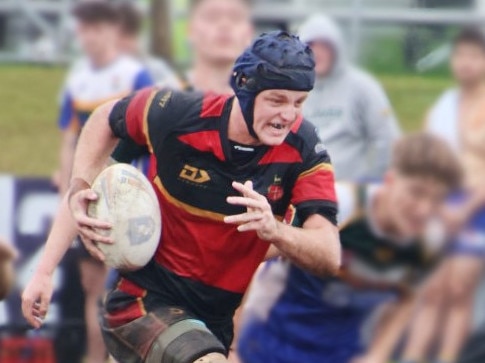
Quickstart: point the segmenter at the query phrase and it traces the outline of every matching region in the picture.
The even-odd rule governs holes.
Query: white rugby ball
[[[141,268],[147,264],[153,256],[158,246],[161,234],[161,215],[159,203],[153,187],[145,176],[136,168],[127,164],[115,164],[102,171],[94,181],[91,188],[97,193],[98,197],[97,201],[91,202],[88,208],[88,216],[112,223],[112,230],[97,230],[101,234],[113,238],[114,244],[97,243],[97,247],[105,254],[105,264],[115,269],[133,271]]]

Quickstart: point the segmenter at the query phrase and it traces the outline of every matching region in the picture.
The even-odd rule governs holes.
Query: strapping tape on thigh
[[[154,341],[145,361],[147,363],[191,363],[200,358],[210,353],[218,353],[225,354],[225,348],[200,320],[188,319],[177,322],[168,328]]]

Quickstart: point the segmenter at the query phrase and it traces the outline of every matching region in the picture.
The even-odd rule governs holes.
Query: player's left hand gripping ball
[[[243,206],[247,208],[246,212],[238,215],[228,216],[224,218],[225,223],[238,225],[237,229],[241,232],[252,231],[256,231],[259,237],[264,240],[269,241],[276,239],[278,232],[278,222],[274,216],[270,205],[265,197],[253,190],[253,186],[251,181],[247,181],[246,183],[233,182],[232,186],[243,195],[241,196],[232,196],[227,198],[227,202],[230,204]]]

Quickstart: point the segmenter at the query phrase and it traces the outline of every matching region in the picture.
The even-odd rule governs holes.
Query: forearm
[[[368,350],[366,355],[372,357],[376,363],[384,363],[388,362],[394,351],[398,343],[403,335],[408,323],[412,309],[412,299],[407,299],[388,307],[386,312],[378,326],[377,333]]]
[[[311,216],[304,225],[303,228],[294,227],[278,222],[277,234],[275,238],[271,241],[274,245],[284,256],[292,261],[296,265],[317,275],[336,274],[340,268],[341,258],[341,250],[339,237],[337,228],[329,223],[326,227],[312,228],[312,218],[324,218],[319,216]]]
[[[48,275],[52,275],[54,271],[71,245],[76,235],[76,228],[68,208],[67,199],[67,194],[62,200],[61,205],[56,215],[50,232],[39,264],[36,270],[40,273]]]

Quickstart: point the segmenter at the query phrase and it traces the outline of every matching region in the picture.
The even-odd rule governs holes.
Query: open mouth
[[[285,127],[284,125],[276,123],[271,123],[270,126],[275,129],[279,130],[283,130]]]

